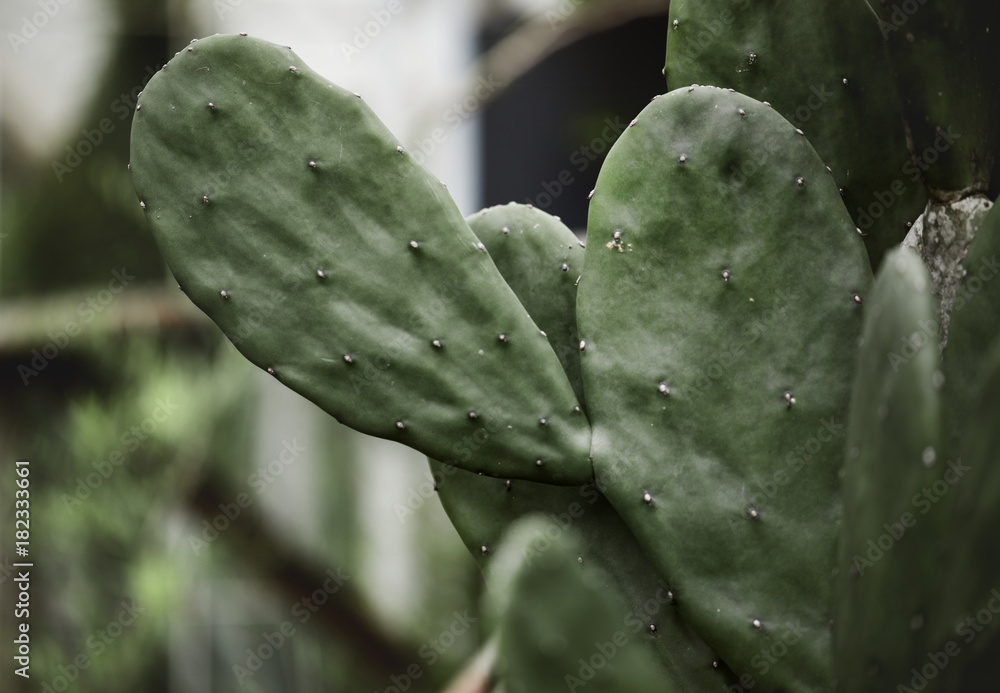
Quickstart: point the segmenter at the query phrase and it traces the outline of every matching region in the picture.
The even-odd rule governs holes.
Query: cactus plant
[[[1000,95],[995,88],[1000,59],[996,35],[989,30],[1000,22],[1000,5],[963,0],[959,2],[902,3],[898,4],[880,3],[878,11],[893,77],[901,98],[902,112],[917,164],[932,198],[945,200],[958,199],[973,191],[997,193],[997,182],[994,178],[997,144],[996,114],[1000,103]],[[963,65],[962,87],[956,90],[952,68],[957,65]]]
[[[669,85],[710,84],[727,87],[773,105],[777,111],[804,132],[834,176],[850,214],[865,235],[866,244],[876,265],[887,248],[900,242],[928,197],[923,185],[903,171],[911,161],[879,29],[865,1],[827,3],[821,6],[801,4],[786,6],[778,17],[775,8],[752,2],[728,3],[673,0],[664,72]]]
[[[187,295],[215,321],[249,359],[350,426],[364,432],[404,442],[432,456],[478,471],[562,483],[583,484],[589,477],[589,427],[552,348],[513,295],[443,187],[397,143],[361,99],[313,73],[291,50],[249,37],[218,37],[189,45],[145,91],[134,116],[131,167],[134,183],[162,252]],[[262,79],[262,75],[280,76],[281,84]],[[295,123],[284,118],[290,109],[298,114]]]
[[[926,640],[924,593],[897,590],[911,574],[932,574],[940,557],[928,550],[943,523],[940,505],[913,506],[911,499],[941,477],[944,452],[939,388],[941,380],[936,314],[928,272],[915,254],[901,250],[889,255],[867,309],[864,341],[853,397],[844,483],[844,512],[840,564],[837,652],[837,671],[844,690],[863,690],[867,681],[879,681],[881,690],[887,690],[911,668],[910,651],[882,644],[910,641],[913,651],[922,653],[933,645]],[[901,338],[911,346],[901,355]],[[885,597],[891,592],[897,592],[891,601]]]
[[[577,563],[584,544],[572,528],[542,545],[538,537],[546,538],[550,526],[547,520],[530,515],[513,524],[493,561],[490,577],[492,597],[488,612],[495,622],[499,652],[497,672],[503,679],[507,693],[559,690],[564,687],[572,691],[587,687],[609,693],[625,693],[663,684],[662,672],[656,667],[656,660],[634,645],[636,637],[654,638],[655,633],[632,633],[621,623],[626,607],[616,593],[606,589],[606,578],[595,565]],[[703,677],[713,670],[700,672]]]
[[[497,554],[501,542],[519,547],[528,558],[544,554],[568,534],[576,536],[571,558],[586,566],[593,581],[617,603],[615,617],[596,634],[604,651],[614,650],[651,663],[646,665],[655,675],[650,680],[670,690],[691,686],[704,690],[732,684],[736,678],[677,613],[675,592],[657,574],[630,531],[610,505],[596,481],[577,487],[558,488],[529,481],[497,479],[451,468],[432,460],[431,465],[443,506],[459,534],[487,575],[507,570],[501,566],[508,560]],[[581,393],[579,337],[576,325],[576,284],[578,277],[569,272],[583,253],[574,235],[560,221],[537,209],[513,203],[483,211],[468,218],[471,227],[484,242],[503,276],[535,321],[547,331],[577,392]],[[585,637],[575,641],[564,680],[572,688],[588,683],[595,643]],[[518,539],[514,525],[530,515],[545,517]],[[570,266],[560,276],[544,270],[555,265]],[[538,685],[526,690],[548,690]],[[619,685],[611,679],[603,685]]]
[[[797,666],[769,670],[774,682],[791,690],[830,684],[826,582],[832,568],[839,504],[837,491],[840,447],[861,308],[871,278],[864,247],[828,173],[808,142],[773,109],[743,95],[712,87],[688,87],[654,100],[621,137],[602,168],[590,208],[586,270],[580,289],[578,316],[586,348],[582,357],[585,391],[594,432],[593,455],[596,477],[657,568],[676,585],[680,609],[711,646],[728,652],[730,666],[740,672],[755,672],[754,658],[782,643]],[[777,567],[768,558],[781,555]]]
[[[410,445],[429,456],[445,510],[494,587],[490,606],[499,677],[508,693],[596,685],[600,690],[925,691],[977,690],[1000,674],[991,622],[1000,611],[1000,565],[996,560],[998,488],[995,427],[1000,367],[1000,284],[995,283],[1000,217],[993,207],[998,74],[993,34],[976,29],[972,0],[879,8],[859,0],[819,10],[673,0],[664,71],[671,89],[639,114],[610,151],[592,195],[586,250],[559,220],[523,204],[495,207],[463,219],[442,185],[411,158],[362,101],[311,71],[291,50],[245,36],[214,36],[189,45],[149,82],[133,117],[131,172],[156,241],[181,286],[250,360],[351,427]],[[614,665],[582,677],[590,650],[621,632]],[[943,76],[952,51],[965,57],[975,89],[965,97]],[[925,155],[954,118],[956,130],[936,169]],[[895,248],[908,233],[921,254]],[[933,67],[933,78],[924,85],[914,76]]]

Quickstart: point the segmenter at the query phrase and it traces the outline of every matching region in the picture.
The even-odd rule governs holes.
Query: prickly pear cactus
[[[652,659],[630,642],[633,638],[654,636],[627,632],[621,620],[628,608],[617,594],[605,588],[607,579],[596,566],[577,562],[584,546],[573,528],[540,544],[538,538],[549,533],[549,524],[544,518],[529,516],[512,525],[498,549],[489,574],[492,600],[488,611],[494,620],[498,641],[498,673],[504,678],[506,693],[530,693],[565,690],[597,690],[609,693],[630,693],[641,690],[678,691],[685,689],[666,685]]]
[[[982,366],[983,387],[979,391],[964,437],[963,456],[953,463],[952,472],[944,481],[952,481],[953,497],[948,499],[949,525],[938,543],[944,547],[943,575],[937,592],[931,596],[933,608],[940,614],[935,620],[940,630],[935,649],[922,653],[927,659],[921,660],[921,670],[931,659],[942,675],[941,691],[986,690],[1000,678],[1000,662],[996,655],[1000,646],[1000,632],[996,627],[996,620],[1000,615],[1000,555],[997,551],[997,529],[1000,525],[1000,437],[997,422],[1000,415],[1000,344],[995,343]],[[949,654],[951,667],[944,668],[940,654]]]
[[[844,488],[845,517],[842,534],[835,655],[841,689],[854,691],[915,690],[976,690],[1000,674],[995,655],[997,635],[986,627],[1000,611],[1000,563],[995,559],[1000,495],[1000,467],[997,463],[997,381],[1000,358],[996,337],[976,343],[966,338],[973,334],[988,335],[984,315],[995,326],[991,296],[968,294],[968,311],[954,315],[961,339],[939,352],[937,312],[928,271],[915,254],[900,249],[887,258],[869,306],[852,404]],[[977,252],[968,259],[980,260],[982,250],[997,245],[997,215],[991,212],[976,238]],[[954,374],[969,400],[960,401],[948,379]],[[966,377],[976,372],[979,385],[972,388]]]
[[[558,219],[522,204],[493,207],[463,220],[443,185],[410,157],[359,98],[317,76],[289,49],[244,36],[217,36],[190,44],[150,81],[134,114],[131,169],[135,187],[161,250],[183,289],[251,361],[356,429],[407,444],[430,455],[443,506],[493,587],[488,601],[499,691],[603,690],[918,691],[929,693],[988,689],[998,676],[996,615],[1000,615],[1000,465],[996,423],[1000,410],[1000,216],[986,196],[996,196],[996,100],[1000,85],[994,26],[998,10],[971,3],[836,3],[824,8],[673,0],[665,72],[671,90],[640,113],[609,153],[592,196],[586,248]],[[921,255],[893,249],[910,226]],[[950,78],[960,62],[971,87]],[[955,234],[935,219],[957,220]],[[870,267],[882,265],[874,289]]]
[[[615,652],[628,650],[654,672],[659,691],[720,688],[735,682],[735,677],[675,611],[673,590],[655,572],[633,536],[593,481],[580,487],[555,488],[546,484],[481,476],[431,461],[431,468],[443,506],[462,539],[487,574],[492,574],[501,539],[523,516],[541,515],[522,550],[530,557],[543,553],[569,533],[577,535],[578,551],[576,558],[580,564],[597,566],[598,586],[623,605],[601,638],[613,643]],[[560,221],[540,210],[513,203],[485,210],[469,218],[470,226],[484,242],[505,279],[538,325],[546,330],[578,394],[582,389],[576,320],[576,287],[583,258],[582,245]],[[593,666],[587,662],[595,643],[583,641],[583,649],[575,653],[585,664],[573,663],[567,681],[584,683]]]
[[[841,509],[838,486],[854,352],[871,278],[864,246],[841,202],[834,181],[805,138],[770,107],[742,95],[711,87],[688,87],[653,100],[613,147],[599,176],[590,211],[586,267],[578,297],[584,388],[594,430],[593,457],[598,481],[661,574],[674,587],[681,613],[738,675],[749,674],[769,689],[829,688],[832,676],[829,655],[830,581]],[[759,166],[753,175],[735,174],[753,161]]]
[[[245,36],[216,36],[191,44],[154,76],[139,99],[132,130],[131,170],[135,188],[163,255],[188,296],[213,319],[250,360],[357,430],[405,443],[430,455],[477,472],[580,485],[590,477],[588,422],[548,340],[520,305],[442,185],[408,155],[361,99],[315,74],[289,49]]]
[[[933,629],[926,623],[932,603],[924,590],[899,590],[899,586],[918,576],[934,574],[941,558],[935,545],[947,519],[942,507],[920,495],[943,477],[953,477],[945,452],[940,389],[944,383],[938,350],[937,311],[928,274],[919,257],[909,251],[898,250],[888,256],[867,306],[860,362],[855,377],[844,479],[844,517],[840,550],[838,611],[836,615],[836,671],[841,691],[886,691],[907,680],[907,673],[933,644]],[[898,646],[907,641],[913,647]]]
[[[583,398],[575,308],[577,287],[583,267],[583,243],[557,218],[535,208],[514,203],[483,210],[467,219],[470,227],[485,246],[503,278],[550,342],[581,405]]]
[[[831,167],[845,205],[865,237],[873,268],[878,266],[885,251],[903,240],[911,223],[921,212],[928,195],[920,180],[920,169],[912,162],[878,23],[866,2],[791,3],[778,10],[771,4],[722,0],[673,0],[670,4],[670,23],[664,72],[670,89],[697,83],[729,87],[754,98],[771,103],[778,112],[806,134],[825,164]]]
[[[1000,5],[969,0],[924,0],[923,2],[875,3],[892,68],[892,76],[902,98],[902,116],[910,139],[914,166],[919,169],[933,198],[942,201],[953,201],[973,192],[989,192],[992,198],[998,191],[995,173],[1000,105],[1000,95],[996,88],[1000,62],[1000,44],[996,27],[1000,26]]]
[[[544,518],[527,544],[528,556],[542,552],[569,531],[579,535],[578,562],[600,568],[598,586],[623,605],[615,615],[614,625],[602,637],[618,634],[619,648],[636,649],[657,673],[658,691],[718,690],[736,683],[736,677],[677,611],[674,591],[656,572],[631,533],[594,483],[575,488],[557,488],[533,482],[494,479],[431,463],[442,503],[462,539],[487,575],[493,570],[495,554],[503,536],[519,519],[536,513]],[[594,643],[588,643],[577,655],[585,658]],[[580,679],[579,664],[571,672]]]

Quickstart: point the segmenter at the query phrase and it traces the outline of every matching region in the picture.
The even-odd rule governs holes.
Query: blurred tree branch
[[[475,89],[482,77],[500,85],[477,103],[480,111],[519,79],[548,56],[580,39],[618,27],[640,18],[665,14],[669,9],[669,0],[594,0],[577,6],[567,15],[552,16],[555,10],[530,16],[479,57],[453,88],[438,96],[415,120],[413,141],[420,139],[439,126],[442,114],[454,103],[464,101]]]
[[[97,287],[89,291],[74,291],[54,295],[0,301],[0,354],[21,353],[54,341],[53,336],[65,332],[71,345],[75,337],[67,327],[72,323],[79,330],[78,334],[87,336],[178,328],[208,327],[213,323],[180,291],[161,288],[127,286],[121,289],[119,294],[112,294],[107,288]]]
[[[344,583],[313,617],[318,626],[341,645],[346,653],[356,659],[361,667],[368,670],[374,680],[381,681],[406,671],[408,667],[421,661],[415,648],[400,642],[374,622],[362,607],[363,597],[348,583]],[[327,580],[326,565],[300,554],[269,530],[256,513],[249,509],[232,522],[221,540],[236,560],[249,564],[255,575],[270,583],[278,591],[296,600],[310,594]],[[232,501],[236,494],[227,492],[222,483],[207,476],[189,497],[189,506],[203,517],[210,520],[219,513],[219,505]]]

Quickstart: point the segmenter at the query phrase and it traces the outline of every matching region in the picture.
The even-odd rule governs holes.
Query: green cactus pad
[[[538,327],[545,332],[563,367],[578,398],[583,401],[578,348],[579,339],[575,311],[576,288],[582,271],[584,246],[559,219],[531,206],[511,203],[479,211],[467,219],[472,230],[484,244],[501,274]]]
[[[955,308],[945,363],[952,365],[946,377],[939,368],[937,308],[929,277],[920,259],[906,250],[888,256],[868,307],[862,352],[852,402],[844,486],[844,509],[835,644],[838,678],[842,690],[881,692],[887,690],[962,691],[988,688],[1000,673],[995,658],[997,631],[989,626],[1000,612],[1000,565],[995,548],[1000,538],[1000,481],[996,422],[1000,408],[1000,349],[988,322],[993,300],[987,278],[971,269]],[[981,242],[966,258],[967,268],[992,267],[991,243],[985,223],[976,238]]]
[[[486,573],[490,571],[496,548],[505,532],[520,518],[538,513],[546,518],[541,533],[533,539],[536,546],[544,546],[570,529],[579,533],[581,544],[579,556],[584,564],[596,564],[603,572],[602,588],[628,606],[618,619],[618,628],[628,636],[630,648],[645,650],[659,672],[660,690],[684,690],[703,691],[723,689],[737,680],[674,609],[675,595],[668,585],[659,578],[629,530],[593,482],[577,488],[559,487],[527,481],[506,481],[477,475],[430,461],[442,504],[463,541]]]
[[[670,4],[671,27],[668,32],[665,74],[670,89],[697,82],[731,88],[768,103],[805,133],[825,163],[831,167],[849,213],[863,232],[873,267],[877,267],[887,249],[901,242],[926,203],[926,192],[920,180],[921,170],[911,161],[877,19],[865,1],[781,4],[719,0],[673,0]]]
[[[993,208],[985,215],[962,261],[962,266],[967,275],[961,280],[952,308],[948,332],[948,344],[944,354],[945,394],[947,405],[948,429],[951,434],[951,455],[960,458],[965,424],[979,395],[986,375],[984,370],[991,347],[1000,335],[1000,237],[1000,216],[994,203]]]
[[[944,576],[932,602],[941,615],[933,621],[939,625],[934,652],[960,650],[944,671],[940,691],[965,691],[992,690],[1000,676],[1000,622],[1000,553],[996,550],[1000,542],[1000,427],[996,426],[1000,418],[1000,343],[995,343],[992,352],[983,360],[982,385],[970,411],[962,459],[964,474],[951,487],[946,501],[950,510],[949,525],[940,542],[944,558],[936,567]],[[921,667],[928,662],[926,651],[921,651]]]
[[[681,620],[671,605],[672,593],[647,562],[633,536],[593,482],[574,489],[524,481],[493,479],[430,461],[431,468],[443,506],[461,538],[485,571],[489,571],[502,536],[520,518],[533,513],[547,517],[542,536],[533,538],[536,545],[551,541],[570,529],[579,533],[582,544],[580,558],[605,570],[604,589],[617,596],[629,609],[618,625],[629,638],[629,649],[645,649],[658,668],[663,690],[709,690],[727,685],[726,666],[713,667],[713,653]],[[581,393],[579,338],[576,327],[576,287],[583,260],[582,244],[559,220],[537,209],[514,203],[481,211],[467,220],[484,243],[504,277],[536,323],[546,331],[575,387]]]
[[[667,693],[694,690],[689,684],[675,689],[662,680],[658,669],[646,650],[632,646],[636,639],[656,637],[649,633],[634,633],[622,624],[628,608],[615,595],[604,589],[606,579],[596,566],[577,562],[584,546],[572,528],[543,543],[539,541],[551,529],[547,520],[528,516],[512,526],[498,550],[490,574],[490,609],[498,636],[498,672],[505,684],[505,693],[533,693],[563,691],[600,691],[604,693],[632,693],[645,690],[663,691]]]
[[[427,454],[487,474],[578,485],[590,478],[588,423],[552,348],[510,290],[444,188],[401,147],[361,99],[314,74],[290,49],[243,36],[216,36],[190,44],[153,77],[140,98],[133,124],[131,169],[134,185],[165,259],[188,296],[215,321],[247,358],[354,429],[407,444]]]
[[[902,114],[907,126],[915,162],[937,199],[946,201],[972,190],[996,195],[998,185],[993,180],[1000,134],[1000,39],[997,34],[1000,23],[1000,4],[975,0],[922,0],[909,2],[871,3],[878,8],[896,83],[903,102]]]
[[[828,687],[831,681],[830,620],[831,577],[841,509],[838,490],[848,403],[863,302],[872,279],[864,246],[840,200],[835,183],[807,140],[773,109],[746,96],[711,87],[689,87],[661,96],[643,111],[610,151],[591,202],[585,269],[578,296],[584,387],[595,437],[592,452],[598,481],[663,578],[675,588],[682,615],[739,676],[748,675],[766,689]]]
[[[835,632],[836,669],[840,690],[881,693],[909,680],[911,667],[920,668],[925,653],[935,645],[928,621],[940,600],[934,575],[939,573],[941,557],[936,549],[945,516],[935,494],[932,501],[922,494],[940,480],[955,475],[944,453],[941,411],[937,310],[930,278],[919,257],[906,249],[888,254],[867,307],[862,346],[852,399],[843,489],[844,509]]]

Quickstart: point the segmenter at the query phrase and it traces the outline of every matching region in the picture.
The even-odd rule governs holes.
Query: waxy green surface
[[[981,389],[975,398],[963,439],[961,477],[952,472],[947,497],[942,499],[950,511],[948,528],[941,542],[945,558],[937,567],[945,574],[933,603],[937,616],[933,622],[939,626],[935,652],[950,646],[959,652],[941,674],[940,691],[970,691],[991,689],[1000,676],[1000,623],[1000,553],[996,550],[1000,542],[1000,426],[1000,346],[996,344],[983,361]],[[922,666],[927,663],[926,652],[920,652]]]
[[[583,401],[578,348],[579,336],[576,324],[575,304],[577,285],[582,272],[584,244],[556,217],[536,208],[515,202],[485,209],[467,218],[470,227],[485,246],[501,274],[538,327],[544,332],[557,355],[578,399]]]
[[[1000,3],[974,0],[914,0],[910,2],[871,3],[878,10],[896,85],[902,101],[902,114],[907,126],[915,160],[924,171],[925,180],[937,199],[948,200],[973,190],[996,196],[998,186],[994,180],[1000,127]]]
[[[594,483],[572,488],[516,480],[507,482],[444,466],[432,461],[431,466],[442,504],[464,543],[486,573],[490,572],[496,550],[505,532],[521,518],[535,513],[545,517],[533,542],[539,549],[569,531],[579,534],[579,558],[582,564],[596,566],[602,570],[599,586],[625,605],[615,620],[614,631],[620,631],[627,637],[629,649],[641,650],[658,673],[659,691],[714,691],[735,683],[735,677],[683,619],[675,608],[673,590],[657,574],[630,531]]]
[[[909,226],[923,210],[927,197],[921,178],[923,171],[910,156],[878,19],[864,0],[812,3],[763,3],[746,0],[673,0],[670,4],[671,27],[667,38],[665,73],[670,90],[696,82],[728,88],[772,104],[777,111],[805,133],[843,191],[843,201],[858,227],[862,228],[873,268],[877,267],[886,251],[903,240]]]
[[[872,282],[865,248],[841,202],[835,183],[807,140],[771,108],[748,97],[711,87],[690,87],[659,97],[638,116],[609,153],[591,202],[585,269],[577,297],[585,395],[594,431],[593,456],[597,480],[658,571],[673,588],[681,614],[738,676],[748,675],[765,690],[828,688],[832,682],[831,589],[841,511],[838,473],[842,465],[847,411],[864,300]]]
[[[190,44],[152,78],[141,97],[133,123],[131,165],[133,181],[163,256],[188,296],[212,318],[248,359],[358,431],[405,443],[429,455],[477,472],[567,484],[585,483],[590,477],[588,423],[555,353],[510,290],[442,185],[408,155],[360,98],[333,85],[311,70],[289,49],[245,36],[216,36]]]
[[[660,580],[632,535],[593,481],[579,487],[560,487],[532,482],[489,478],[430,461],[442,504],[465,544],[486,573],[491,570],[495,551],[506,531],[525,515],[539,514],[545,517],[542,533],[532,541],[540,547],[570,531],[579,533],[581,562],[601,568],[601,586],[627,607],[618,618],[616,629],[626,637],[629,649],[635,649],[655,667],[662,690],[708,691],[724,687],[733,679],[724,665],[712,666],[716,656],[678,615],[669,586]],[[513,203],[484,210],[468,218],[471,227],[487,247],[495,263],[534,321],[546,331],[579,395],[581,391],[579,338],[576,326],[576,287],[583,260],[582,244],[559,220],[537,209]]]
[[[940,538],[944,535],[947,514],[933,484],[956,475],[945,455],[940,388],[943,383],[938,344],[937,309],[930,278],[920,258],[909,250],[896,250],[887,257],[867,305],[862,345],[853,390],[843,486],[844,514],[840,553],[835,630],[836,671],[840,691],[895,691],[897,683],[909,683],[911,667],[921,668],[923,656],[937,645],[934,635],[938,624],[930,623],[941,602],[940,582],[934,578],[942,571]]]
[[[1000,409],[1000,353],[997,348],[964,355],[973,359],[980,381],[957,412],[958,397],[947,397],[949,382],[940,369],[936,299],[931,295],[930,280],[920,259],[908,251],[897,251],[887,258],[869,306],[852,405],[844,483],[844,526],[837,597],[836,666],[840,689],[853,691],[920,690],[929,693],[987,689],[1000,673],[996,655],[998,639],[994,621],[1000,610],[1000,559],[995,549],[1000,539],[1000,442],[997,425]],[[956,357],[949,339],[944,362]]]
[[[653,690],[669,693],[691,690],[687,685],[677,689],[662,679],[655,661],[645,648],[635,646],[635,639],[654,637],[651,633],[632,633],[622,626],[622,618],[628,609],[618,596],[605,588],[607,579],[597,567],[577,561],[584,547],[577,533],[571,529],[543,542],[549,528],[547,519],[532,516],[520,520],[511,527],[492,562],[490,574],[490,609],[498,637],[498,671],[507,693],[539,693],[545,691],[602,691],[606,693],[632,693],[636,691]]]

